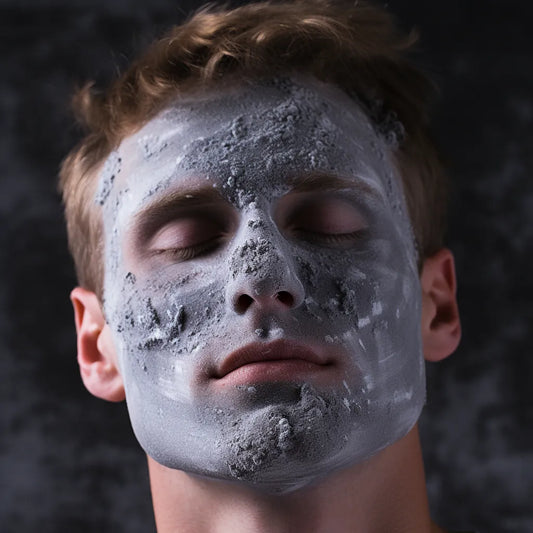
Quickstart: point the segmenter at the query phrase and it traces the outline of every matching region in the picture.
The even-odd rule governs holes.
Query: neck
[[[431,525],[418,432],[416,426],[406,437],[382,451],[366,462],[337,472],[315,485],[282,495],[269,495],[238,484],[202,478],[164,467],[148,458],[153,501],[158,533],[254,533],[258,532],[287,533],[296,531],[346,533],[432,533],[440,530]]]

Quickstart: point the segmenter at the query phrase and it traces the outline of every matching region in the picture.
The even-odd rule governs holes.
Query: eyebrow
[[[377,198],[381,195],[381,191],[377,187],[373,187],[361,179],[348,178],[328,173],[318,172],[308,175],[296,177],[290,182],[292,187],[290,193],[296,193],[330,191],[350,190],[363,193]]]
[[[146,238],[159,227],[173,218],[178,211],[198,207],[204,207],[215,204],[222,205],[228,205],[228,201],[216,190],[210,187],[198,189],[181,191],[173,191],[151,202],[134,216],[132,227],[137,235],[142,238]],[[325,172],[316,172],[309,174],[297,176],[288,180],[291,187],[289,193],[322,192],[348,190],[369,195],[375,198],[380,197],[380,191],[376,188],[371,186],[361,179],[348,178]]]

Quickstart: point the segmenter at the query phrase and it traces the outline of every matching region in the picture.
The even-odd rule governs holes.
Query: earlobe
[[[440,361],[455,351],[460,341],[461,333],[459,314],[456,296],[456,279],[453,255],[449,249],[443,249],[425,260],[421,276],[422,298],[422,335],[424,355],[427,361]]]
[[[82,379],[87,389],[95,396],[110,401],[121,401],[125,399],[124,387],[118,368],[115,350],[111,336],[109,327],[106,323],[99,301],[95,293],[77,286],[71,293],[71,300],[74,308],[77,338],[78,362]]]

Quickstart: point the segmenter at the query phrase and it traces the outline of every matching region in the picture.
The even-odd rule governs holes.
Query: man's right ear
[[[87,389],[95,396],[110,401],[117,402],[125,399],[125,393],[122,379],[118,369],[116,351],[112,340],[110,327],[106,323],[98,298],[95,293],[77,286],[71,293],[70,297],[74,308],[77,337],[78,362],[82,379]]]

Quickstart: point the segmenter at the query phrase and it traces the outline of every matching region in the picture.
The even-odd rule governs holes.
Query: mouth
[[[231,353],[215,371],[214,376],[221,383],[234,385],[278,381],[298,381],[325,371],[332,367],[332,362],[321,354],[307,346],[289,341],[279,340],[268,343],[253,343],[245,346]]]

